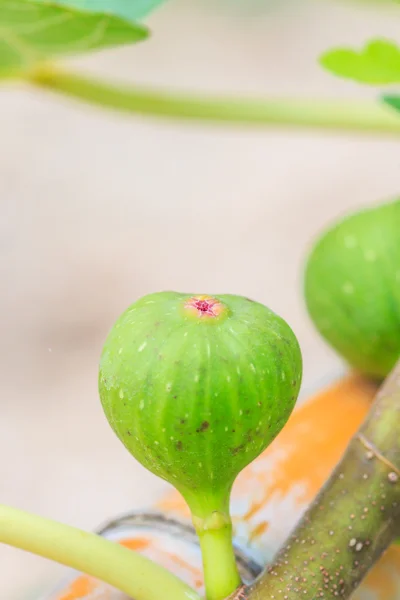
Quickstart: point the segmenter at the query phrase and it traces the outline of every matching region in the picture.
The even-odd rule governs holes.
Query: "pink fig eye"
[[[198,310],[203,313],[207,313],[214,316],[213,309],[214,304],[215,306],[215,302],[212,302],[204,300],[199,300],[194,302],[194,305],[197,309]]]
[[[212,308],[212,304],[211,303],[204,300],[200,300],[202,301],[195,301],[195,303],[194,304],[197,309],[203,312],[207,312],[208,311]]]
[[[208,296],[196,296],[189,299],[185,304],[185,309],[199,317],[218,317],[222,313],[224,309],[224,305],[215,298]]]

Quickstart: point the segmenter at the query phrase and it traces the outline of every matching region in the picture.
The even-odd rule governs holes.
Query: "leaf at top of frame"
[[[146,28],[138,24],[130,23],[112,15],[85,12],[59,5],[34,2],[30,0],[0,0],[0,77],[19,76],[28,73],[39,64],[57,57],[84,53],[99,49],[137,42],[146,39],[148,32]]]

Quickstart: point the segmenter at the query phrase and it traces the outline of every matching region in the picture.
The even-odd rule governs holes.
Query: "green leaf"
[[[83,11],[98,12],[115,15],[130,21],[140,20],[146,16],[153,10],[167,0],[53,0],[53,4],[65,5],[79,9]],[[50,0],[36,0],[39,2],[47,2]]]
[[[322,66],[334,74],[344,78],[348,78],[360,82],[375,85],[390,84],[400,82],[400,49],[395,43],[388,40],[378,39],[369,42],[364,49],[359,52],[349,49],[344,48],[331,50],[324,54],[320,59]]]
[[[400,95],[384,95],[383,97],[383,101],[392,108],[400,112]],[[400,539],[399,542],[400,544]]]
[[[90,13],[60,6],[43,4],[26,0],[0,0],[0,77],[20,75],[27,73],[40,63],[58,56],[86,53],[93,50],[137,42],[149,37],[146,27],[127,22],[117,17],[96,13]]]

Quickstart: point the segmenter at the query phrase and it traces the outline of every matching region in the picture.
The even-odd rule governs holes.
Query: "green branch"
[[[200,600],[197,593],[166,570],[143,556],[95,534],[90,533],[0,504],[0,542],[37,554],[91,575],[108,583],[137,600],[176,600]]]
[[[185,120],[197,120],[221,123],[234,123],[244,125],[262,125],[309,129],[323,129],[391,135],[400,135],[400,118],[390,107],[376,102],[275,99],[252,99],[225,97],[206,97],[188,94],[144,89],[139,87],[118,86],[82,76],[78,74],[64,72],[55,68],[42,67],[31,74],[28,80],[35,85],[94,105],[129,113]]]
[[[395,538],[400,524],[400,361],[381,389],[366,421],[351,442],[343,458],[326,485],[279,554],[274,562],[252,586],[243,589],[231,596],[231,600],[266,600],[271,598],[291,600],[312,600],[319,598],[330,600],[345,599],[349,597],[369,570]]]

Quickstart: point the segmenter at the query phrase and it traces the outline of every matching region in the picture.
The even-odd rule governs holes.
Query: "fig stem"
[[[4,505],[0,505],[0,542],[28,551],[76,569],[110,584],[136,600],[200,600],[200,596],[188,586],[162,567],[141,555],[97,535]]]
[[[365,102],[349,101],[265,98],[261,99],[226,97],[210,97],[184,93],[173,93],[168,91],[113,84],[69,72],[64,72],[54,67],[42,66],[26,77],[27,81],[37,86],[95,105],[127,113],[155,116],[165,118],[245,125],[291,127],[304,129],[328,130],[399,136],[400,132],[400,119],[394,110],[377,101]]]
[[[232,526],[230,518],[221,512],[215,511],[207,518],[203,520],[197,519],[193,519],[197,533],[199,538],[203,562],[203,566],[207,600],[222,600],[230,594],[240,586],[241,581],[237,566],[232,543]]]
[[[252,585],[241,589],[231,596],[230,600],[264,600],[283,597],[289,600],[312,599],[332,600],[348,598],[374,564],[398,535],[400,520],[400,360],[380,389],[365,422],[351,441],[343,458],[320,493],[274,561]]]

